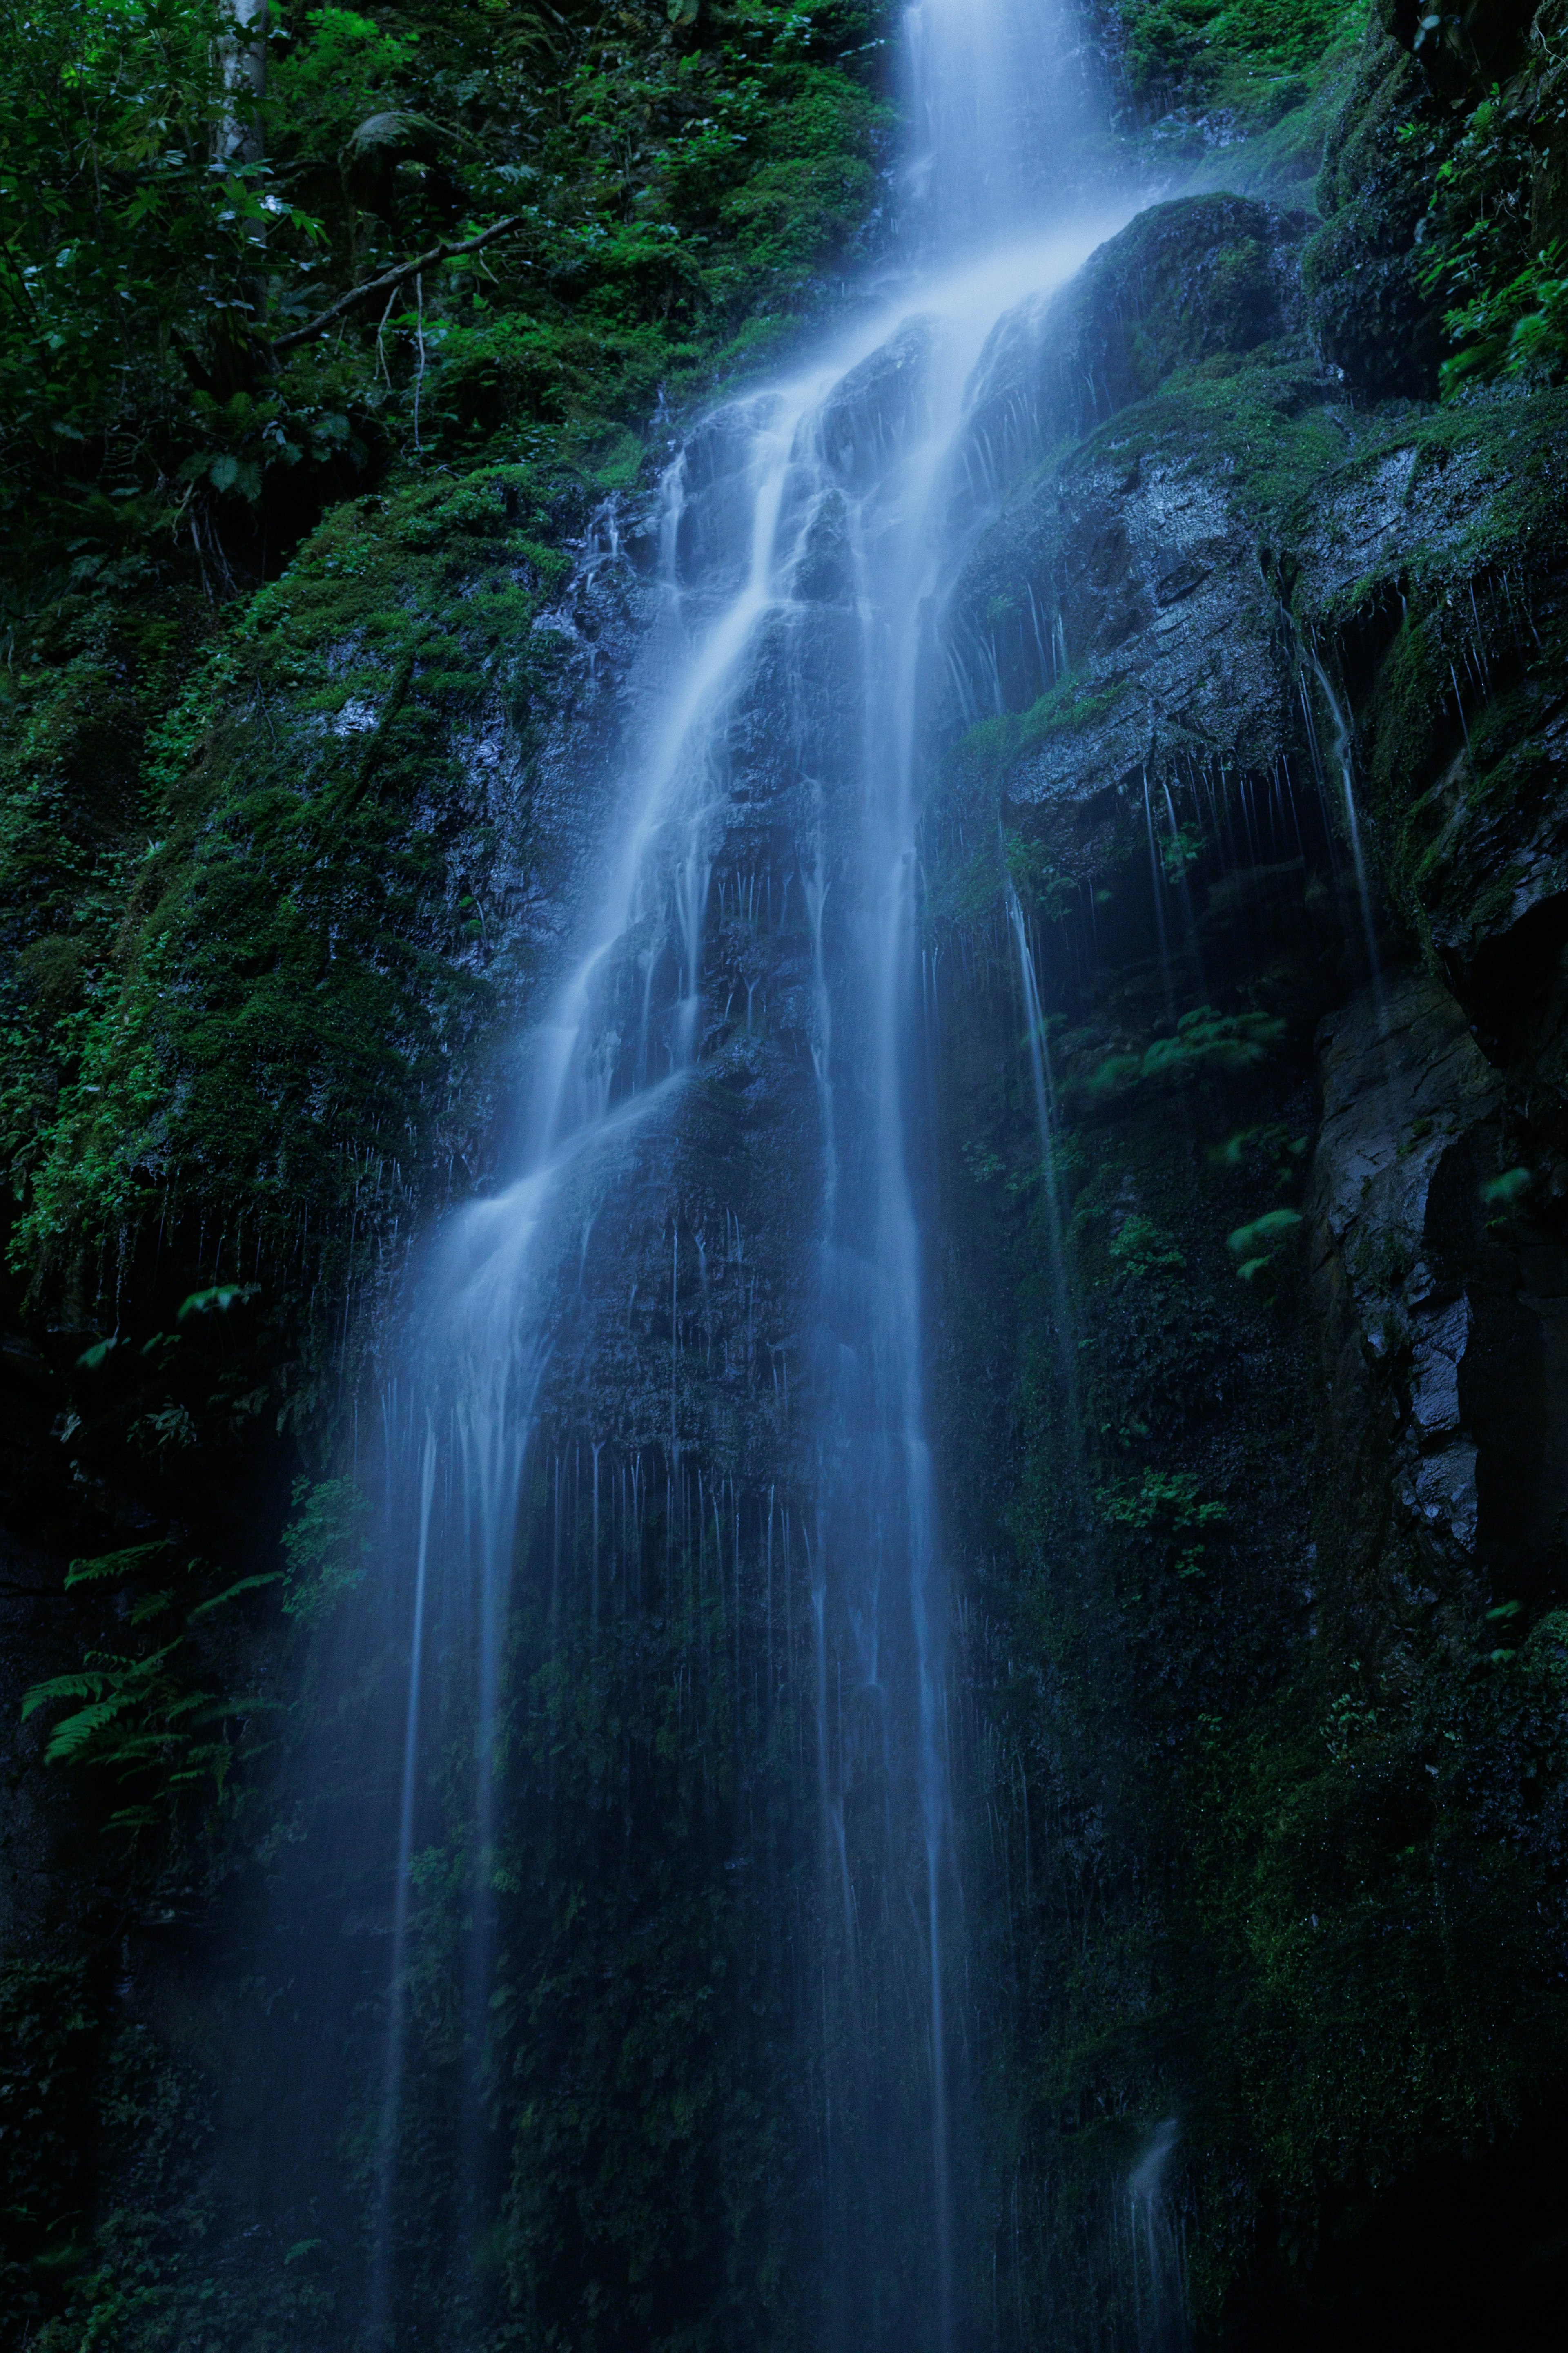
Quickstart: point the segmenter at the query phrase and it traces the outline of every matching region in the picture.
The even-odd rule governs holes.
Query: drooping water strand
[[[1057,1335],[1058,1356],[1067,1424],[1071,1430],[1078,1427],[1077,1338],[1061,1197],[1057,1166],[1056,1111],[1049,1060],[1048,1038],[1028,928],[1016,892],[1009,881],[1006,893],[1008,922],[1015,947],[1039,1147]]]
[[[1190,2340],[1186,2319],[1182,2243],[1167,2206],[1166,2179],[1179,2137],[1176,2120],[1168,2117],[1155,2128],[1127,2179],[1128,2261],[1131,2282],[1137,2353],[1186,2353]]]
[[[1176,1001],[1165,904],[1165,872],[1155,833],[1147,771],[1142,776],[1142,797],[1149,856],[1151,890],[1154,916],[1166,1019],[1173,1024],[1176,1018]]]
[[[418,1791],[430,1532],[437,1467],[434,1428],[426,1422],[421,1452],[417,1527],[394,1898],[390,1995],[382,2094],[372,2259],[370,2337],[377,2351],[389,2338],[392,2251],[389,2243],[406,2036],[406,1993],[412,1865]]]
[[[1332,755],[1340,784],[1346,836],[1350,847],[1370,978],[1377,997],[1380,1023],[1383,1016],[1383,987],[1381,959],[1377,942],[1374,909],[1362,839],[1355,789],[1352,729],[1320,658],[1314,653],[1311,658],[1312,672],[1330,716],[1332,732]]]

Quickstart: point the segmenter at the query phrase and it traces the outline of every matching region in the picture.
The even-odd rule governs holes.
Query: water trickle
[[[1060,1370],[1069,1427],[1077,1427],[1076,1366],[1076,1322],[1072,1305],[1066,1239],[1057,1167],[1055,1101],[1050,1070],[1048,1037],[1027,924],[1016,892],[1010,884],[1006,895],[1009,924],[1015,945],[1041,1159]]]
[[[1384,1001],[1381,962],[1376,932],[1375,909],[1362,840],[1355,793],[1353,735],[1351,724],[1321,659],[1313,653],[1310,658],[1311,670],[1330,718],[1332,734],[1331,755],[1340,784],[1347,840],[1350,849],[1369,972],[1382,1028]],[[1321,766],[1316,730],[1309,697],[1304,696],[1313,758]]]
[[[1142,776],[1142,795],[1150,862],[1151,887],[1155,920],[1164,1006],[1167,1018],[1173,1024],[1176,1018],[1176,1000],[1165,903],[1167,881],[1166,871],[1156,835],[1147,771]]]

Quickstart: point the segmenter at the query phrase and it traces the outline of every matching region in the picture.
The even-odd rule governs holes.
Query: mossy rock
[[[1218,192],[1152,206],[1102,247],[1052,311],[1045,336],[1046,380],[1062,429],[1077,435],[1090,431],[1107,417],[1152,395],[1178,371],[1239,356],[1290,335],[1300,323],[1298,251],[1306,220],[1245,197]]]
[[[542,534],[560,532],[550,483],[512,467],[344,506],[321,527],[282,578],[253,601],[150,745],[139,851],[130,851],[117,936],[74,926],[22,948],[15,969],[41,1013],[68,987],[74,1010],[28,1040],[39,1065],[18,1247],[37,1269],[94,1244],[133,1258],[144,1222],[192,1220],[258,1265],[290,1252],[308,1231],[329,1293],[366,1265],[393,1229],[425,1212],[455,1167],[472,1172],[483,1152],[496,1028],[529,959],[527,925],[503,922],[501,901],[528,866],[530,762],[552,713],[552,670],[564,639],[531,627],[570,565]]]

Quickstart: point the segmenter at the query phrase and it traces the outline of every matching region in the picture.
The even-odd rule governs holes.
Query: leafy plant
[[[1240,1280],[1254,1282],[1274,1261],[1280,1246],[1303,1222],[1300,1212],[1283,1207],[1268,1212],[1227,1235],[1226,1247],[1238,1261],[1237,1273]]]
[[[1205,1543],[1210,1533],[1226,1522],[1229,1511],[1222,1502],[1203,1499],[1195,1474],[1149,1468],[1137,1480],[1100,1488],[1097,1500],[1104,1525],[1129,1537],[1157,1544],[1184,1579],[1201,1574]]]
[[[1447,334],[1461,347],[1441,365],[1442,396],[1451,399],[1471,383],[1502,375],[1559,381],[1568,366],[1568,246],[1559,240],[1534,255],[1521,270],[1500,285],[1489,287],[1445,313]]]
[[[1202,858],[1206,844],[1201,828],[1189,821],[1177,826],[1173,832],[1161,838],[1159,845],[1162,863],[1166,881],[1173,886],[1182,883],[1190,868]]]
[[[248,1726],[268,1704],[258,1699],[226,1697],[195,1678],[193,1631],[245,1594],[277,1583],[278,1573],[252,1574],[193,1601],[192,1589],[209,1580],[199,1559],[167,1568],[169,1581],[153,1587],[146,1581],[155,1566],[163,1569],[173,1548],[165,1538],[71,1562],[65,1580],[68,1591],[89,1584],[118,1588],[121,1613],[129,1630],[178,1621],[177,1629],[149,1651],[89,1650],[79,1669],[32,1685],[24,1695],[20,1713],[25,1721],[40,1708],[77,1703],[53,1727],[45,1753],[47,1763],[94,1767],[140,1795],[110,1814],[108,1828],[140,1831],[165,1818],[185,1793],[204,1785],[215,1799],[223,1798],[236,1765],[258,1746]]]
[[[1109,1254],[1120,1282],[1137,1282],[1154,1273],[1174,1273],[1185,1269],[1187,1261],[1173,1236],[1147,1217],[1135,1212],[1125,1219],[1109,1245]]]
[[[295,1515],[283,1535],[283,1547],[289,1563],[283,1609],[307,1628],[319,1624],[363,1577],[367,1555],[365,1527],[369,1508],[366,1497],[352,1478],[341,1477],[315,1482],[302,1477],[295,1481],[291,1494]]]
[[[1205,1005],[1183,1015],[1173,1034],[1156,1038],[1141,1051],[1130,1050],[1105,1057],[1081,1083],[1090,1101],[1114,1101],[1150,1082],[1181,1086],[1201,1076],[1241,1074],[1260,1065],[1284,1039],[1287,1025],[1278,1018],[1254,1011],[1223,1016]]]
[[[1214,1163],[1233,1170],[1248,1169],[1258,1175],[1270,1175],[1276,1189],[1282,1189],[1298,1180],[1310,1141],[1278,1121],[1234,1132],[1224,1144],[1212,1147],[1208,1155]]]

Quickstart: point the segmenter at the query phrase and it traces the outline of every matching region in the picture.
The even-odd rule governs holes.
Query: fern
[[[68,1568],[65,1584],[68,1590],[84,1583],[120,1580],[138,1573],[155,1557],[170,1548],[167,1539],[159,1539],[95,1557],[72,1559]]]
[[[89,1671],[77,1673],[65,1674],[30,1687],[24,1696],[20,1710],[22,1720],[26,1720],[39,1705],[59,1699],[73,1698],[98,1698],[107,1689],[111,1679],[104,1674]]]
[[[94,1741],[96,1736],[122,1715],[132,1704],[132,1694],[122,1691],[116,1695],[95,1704],[62,1720],[54,1729],[45,1753],[47,1763],[71,1762],[79,1758]]]
[[[108,1827],[133,1835],[167,1820],[183,1795],[204,1784],[221,1799],[235,1764],[259,1746],[231,1728],[267,1711],[269,1704],[256,1698],[224,1695],[192,1679],[191,1630],[238,1598],[280,1581],[281,1572],[250,1574],[185,1608],[182,1630],[142,1655],[89,1651],[80,1668],[30,1686],[20,1704],[24,1721],[42,1707],[76,1703],[52,1727],[44,1755],[47,1763],[96,1770],[120,1784],[142,1783],[135,1800],[110,1814]],[[69,1564],[67,1588],[91,1583],[133,1587],[134,1580],[172,1548],[162,1539]],[[178,1601],[174,1588],[162,1588],[123,1597],[124,1620],[133,1630],[166,1615]],[[204,1564],[191,1559],[185,1574],[200,1577]]]

